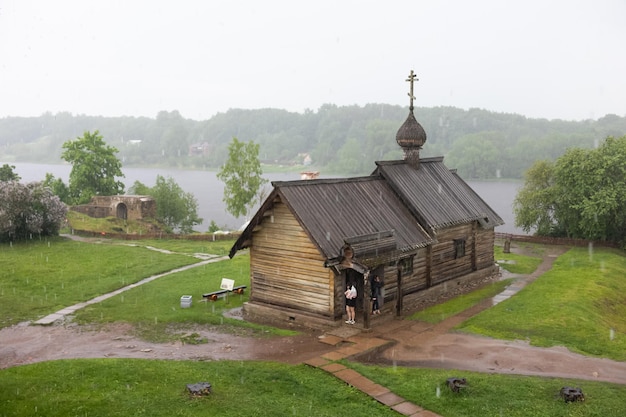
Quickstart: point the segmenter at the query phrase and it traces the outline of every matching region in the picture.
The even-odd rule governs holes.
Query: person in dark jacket
[[[380,304],[382,300],[382,288],[383,284],[379,276],[375,275],[372,281],[371,286],[371,296],[373,304],[372,305],[372,315],[381,314],[380,309]]]

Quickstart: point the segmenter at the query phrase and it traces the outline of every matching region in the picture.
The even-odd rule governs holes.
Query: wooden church
[[[412,309],[424,298],[443,295],[458,286],[480,281],[497,273],[493,252],[496,226],[503,224],[503,220],[453,171],[444,166],[443,157],[420,158],[419,153],[426,140],[426,133],[414,116],[413,87],[415,76],[411,70],[409,115],[396,134],[396,141],[404,152],[404,160],[375,162],[376,167],[372,174],[364,177],[273,182],[273,189],[229,252],[231,258],[240,250],[248,248],[250,255],[250,299],[244,306],[244,317],[250,320],[279,323],[284,322],[314,328],[324,328],[344,324],[345,306],[344,292],[349,281],[357,285],[357,325],[368,327],[375,324],[375,318],[370,319],[370,279],[376,274],[384,280],[382,313],[399,315]]]

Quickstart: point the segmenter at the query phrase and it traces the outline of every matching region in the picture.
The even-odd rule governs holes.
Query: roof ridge
[[[272,181],[271,184],[276,187],[283,187],[304,185],[325,184],[339,183],[354,182],[360,182],[376,180],[381,180],[380,176],[374,175],[367,175],[369,176],[364,176],[344,178],[321,178],[305,180],[276,181]]]

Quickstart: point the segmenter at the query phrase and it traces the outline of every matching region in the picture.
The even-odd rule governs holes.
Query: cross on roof
[[[414,107],[413,104],[414,96],[413,94],[414,80],[420,80],[415,77],[417,77],[413,70],[411,70],[410,74],[406,81],[411,83],[410,84],[410,91],[408,94],[410,98],[410,110],[412,111]]]

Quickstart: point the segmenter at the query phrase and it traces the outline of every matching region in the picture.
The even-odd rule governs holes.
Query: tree
[[[462,178],[475,179],[491,178],[495,176],[497,172],[498,160],[498,153],[497,148],[493,145],[494,139],[493,140],[494,133],[485,133],[464,136],[458,139],[453,145],[447,156],[447,164],[457,169],[459,174]]]
[[[626,237],[626,201],[624,197],[626,193],[626,136],[617,139],[609,136],[597,149],[588,150],[570,149],[556,161],[555,168],[556,185],[562,200],[558,214],[560,221],[567,225],[567,235],[572,237],[623,242]]]
[[[178,230],[183,233],[189,233],[193,232],[193,226],[202,223],[202,219],[198,217],[197,212],[198,204],[193,194],[185,192],[170,176],[166,179],[162,176],[158,175],[156,179],[156,185],[151,188],[138,181],[135,182],[131,188],[131,192],[135,194],[145,195],[149,195],[154,198],[157,206],[157,220],[174,230]]]
[[[16,166],[5,164],[0,168],[0,181],[19,181],[21,178],[18,174],[14,172]]]
[[[121,170],[121,161],[114,155],[119,151],[114,147],[106,145],[98,131],[91,133],[86,131],[82,137],[64,143],[62,157],[66,161],[73,165],[69,178],[69,199],[72,204],[85,204],[95,195],[115,195],[124,193],[124,184],[115,178],[124,176]]]
[[[548,161],[537,161],[525,174],[525,182],[523,187],[518,193],[513,203],[513,207],[515,215],[515,226],[520,227],[527,233],[534,229],[538,235],[548,235],[552,234],[556,226],[556,220],[554,217],[555,203],[553,177],[554,167],[552,163]]]
[[[552,164],[544,161],[535,163],[528,172],[525,183],[514,202],[515,224],[527,231],[535,227],[538,234],[563,236],[596,240],[604,240],[624,243],[626,239],[626,154],[626,136],[617,139],[609,136],[597,149],[589,150],[574,148],[567,151]]]
[[[41,183],[35,182],[24,185],[16,181],[0,181],[0,240],[5,241],[17,239],[25,239],[34,234],[41,235],[54,235],[58,233],[67,213],[67,206],[60,201],[58,197],[53,195],[51,191]]]
[[[53,174],[47,172],[43,184],[51,190],[53,194],[59,197],[64,203],[69,204],[70,202],[69,190],[67,186],[61,178],[55,178]]]
[[[243,215],[246,216],[257,201],[258,196],[262,186],[269,181],[262,177],[262,171],[259,159],[259,145],[251,141],[246,143],[238,141],[237,138],[233,138],[228,148],[229,152],[228,159],[217,174],[217,178],[224,182],[225,186],[223,200],[226,204],[227,211],[237,218]]]

